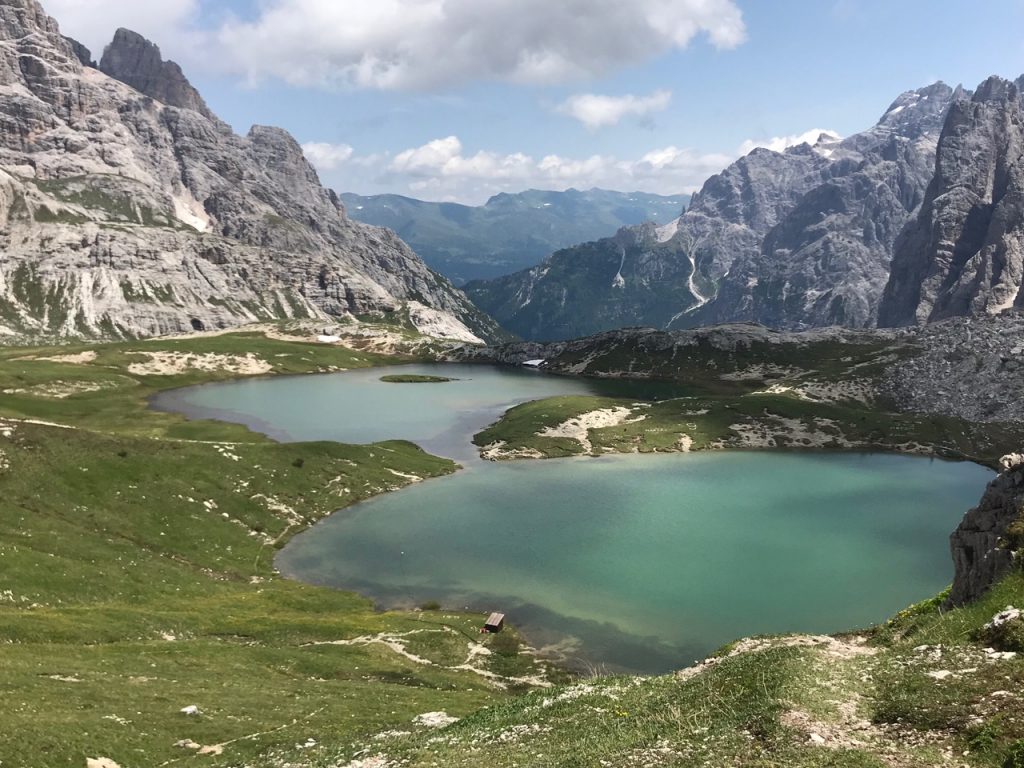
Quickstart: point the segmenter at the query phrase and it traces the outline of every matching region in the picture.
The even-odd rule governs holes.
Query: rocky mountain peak
[[[287,131],[279,127],[253,125],[247,135],[255,150],[259,152],[271,169],[286,169],[296,171],[310,182],[317,183],[317,177],[312,165],[308,162],[298,141]]]
[[[689,214],[719,218],[731,224],[744,226],[762,234],[775,225],[781,216],[811,185],[810,178],[816,178],[819,171],[827,165],[828,161],[806,144],[781,153],[765,148],[757,148],[721,172],[708,179],[700,191],[692,197]]]
[[[904,92],[895,99],[878,121],[875,128],[861,135],[858,149],[862,149],[867,142],[876,141],[889,135],[897,135],[912,142],[926,136],[933,136],[937,139],[950,104],[958,93],[955,89],[939,81],[933,84],[917,89]]]
[[[759,147],[709,179],[680,218],[652,234],[637,226],[628,238],[623,235],[556,253],[539,268],[501,279],[500,288],[474,287],[470,292],[481,306],[525,338],[562,338],[624,325],[649,325],[671,329],[747,320],[786,329],[833,325],[867,327],[875,324],[895,243],[904,226],[915,217],[934,174],[936,146],[951,102],[965,93],[940,82],[900,94],[873,127],[844,139],[828,134],[781,152]]]
[[[997,76],[991,76],[981,84],[975,92],[972,100],[977,103],[988,102],[1002,102],[1018,99],[1020,92],[1016,83]]]
[[[167,105],[196,111],[211,119],[213,115],[198,92],[190,83],[177,63],[163,60],[159,47],[138,33],[122,28],[117,30],[113,40],[104,51],[99,67],[107,75],[129,85],[144,94]]]
[[[7,86],[0,102],[0,287],[0,337],[16,338],[153,336],[196,329],[226,328],[261,320],[288,318],[322,321],[355,315],[395,313],[408,306],[410,321],[469,340],[477,338],[462,319],[487,334],[496,333],[493,323],[470,305],[466,297],[429,270],[394,233],[350,221],[334,194],[322,187],[296,141],[283,130],[258,127],[242,138],[215,118],[176,64],[164,60],[157,46],[132,31],[120,29],[104,54],[99,71],[87,68],[92,56],[64,36],[35,0],[0,0],[0,86]]]
[[[320,185],[319,177],[315,169],[305,156],[301,147],[295,138],[286,130],[276,127],[254,125],[247,135],[252,156],[261,168],[292,195],[302,198],[312,195],[316,198],[322,198],[324,191]],[[329,193],[332,202],[339,208],[334,193]]]

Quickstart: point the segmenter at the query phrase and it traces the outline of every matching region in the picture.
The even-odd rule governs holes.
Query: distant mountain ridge
[[[420,255],[429,266],[459,284],[470,280],[494,278],[534,266],[555,251],[578,243],[612,235],[621,227],[650,221],[665,223],[679,216],[689,203],[689,195],[662,196],[640,192],[624,193],[594,188],[586,191],[571,189],[562,192],[531,190],[516,194],[502,193],[491,198],[482,206],[469,206],[453,203],[428,202],[398,195],[363,196],[347,193],[340,196],[352,218],[365,223],[392,229]]]
[[[307,318],[324,321],[367,314],[399,315],[414,325],[466,340],[494,338],[499,330],[444,278],[434,273],[394,233],[350,220],[335,194],[323,187],[297,142],[282,129],[257,126],[241,137],[213,115],[177,65],[163,60],[156,45],[128,30],[119,30],[97,68],[88,49],[66,38],[36,0],[5,0],[0,6],[0,243],[0,339],[139,337],[236,326],[266,319]]]
[[[756,322],[783,329],[836,325],[867,328],[876,324],[897,237],[918,214],[935,171],[936,148],[950,105],[971,93],[938,83],[900,95],[871,129],[841,140],[824,133],[817,141],[778,152],[758,148],[708,180],[679,219],[666,227],[631,227],[612,237],[560,251],[536,268],[490,282],[466,285],[470,298],[510,330],[528,339],[563,339],[620,327],[640,325],[671,329],[730,322]]]

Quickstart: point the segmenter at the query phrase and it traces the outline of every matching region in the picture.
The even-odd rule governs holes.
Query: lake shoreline
[[[343,591],[354,592],[368,597],[381,609],[421,604],[434,599],[437,594],[429,591],[421,593],[410,590],[398,596],[387,596],[363,584],[343,580],[327,581],[315,577],[290,563],[285,554],[291,552],[296,543],[321,536],[325,530],[324,526],[337,524],[339,520],[350,520],[357,517],[367,508],[383,500],[400,499],[402,504],[406,504],[407,494],[399,494],[392,490],[385,489],[385,493],[365,501],[348,506],[330,515],[324,520],[296,535],[275,558],[275,567],[287,578],[316,585],[333,587]],[[728,450],[735,457],[728,460],[730,464],[742,463],[749,460],[760,464],[764,457],[791,455],[817,456],[845,455],[849,456],[877,453],[869,448],[854,447],[837,450],[816,446],[812,448],[770,447],[761,445],[752,445],[742,450],[733,446],[720,446],[713,449],[705,447],[690,452],[655,450],[650,451],[608,452],[590,456],[567,456],[563,458],[577,458],[581,460],[580,466],[591,467],[589,462],[581,462],[584,458],[605,458],[607,462],[599,462],[597,465],[614,466],[620,461],[628,461],[638,453],[653,453],[665,458],[670,454],[690,453],[695,460]],[[505,398],[502,405],[461,412],[466,418],[458,431],[458,435],[450,434],[447,439],[460,441],[463,448],[470,448],[469,440],[475,430],[496,414],[500,420],[514,403]],[[488,467],[496,462],[488,462],[479,457],[478,447],[472,449],[472,455],[456,451],[439,451],[434,447],[425,446],[414,434],[405,439],[410,439],[429,452],[441,455],[459,453],[460,467],[448,478],[460,478],[466,475],[477,475],[491,471]],[[219,409],[192,405],[192,412],[204,418],[227,418],[231,420],[240,420],[252,428],[256,423],[252,414],[238,409]],[[477,608],[481,611],[505,608],[505,603],[496,605],[494,598],[485,598],[478,601],[439,600],[444,605],[454,608],[459,605]],[[642,671],[646,674],[653,674],[673,667],[686,665],[710,649],[703,648],[698,652],[683,652],[662,667]],[[549,645],[542,626],[540,633],[534,630],[530,621],[522,622],[524,635],[535,647]],[[292,431],[261,420],[262,431],[275,437],[283,436],[285,440],[294,438]],[[345,401],[341,394],[333,395],[335,385],[351,380],[347,373],[336,382],[320,377],[310,377],[319,380],[318,384],[332,390],[332,397]],[[540,465],[527,469],[533,462],[501,462],[497,464],[519,465],[523,479],[537,476],[533,473]],[[563,658],[560,662],[574,668],[584,667],[594,658],[584,655],[577,664],[572,657]],[[353,373],[357,376],[366,377],[369,385],[369,378],[374,377],[374,386],[379,387],[379,368]],[[418,482],[399,490],[417,489],[416,493],[422,493],[424,489],[446,484]],[[524,377],[532,385],[544,380],[531,371]],[[174,397],[174,406],[167,409],[190,415],[180,407],[181,397]],[[855,622],[841,621],[823,629],[847,628]],[[352,441],[342,433],[332,438],[317,438],[346,442]],[[230,392],[231,383],[218,384],[219,392],[226,394]],[[203,390],[208,393],[213,389],[208,385],[200,385],[191,391]],[[564,471],[564,464],[543,462],[560,471]],[[635,667],[623,664],[616,667],[627,671],[637,671]],[[641,467],[649,460],[657,461],[656,456],[645,457],[637,467]],[[885,614],[881,612],[875,614],[872,622],[884,618]],[[448,369],[447,364],[422,367]],[[261,379],[260,388],[273,380]],[[946,461],[949,457],[935,456],[926,456]],[[893,606],[895,610],[910,600],[908,600]],[[463,385],[480,387],[485,386],[479,383]],[[566,381],[573,381],[564,377],[550,377]],[[476,366],[477,371],[482,374],[485,370]],[[310,437],[300,433],[294,437]],[[761,455],[747,459],[752,453]],[[558,622],[564,623],[565,613]],[[536,402],[526,398],[523,402]],[[451,480],[448,482],[463,482],[460,480]],[[943,529],[943,537],[949,532]],[[729,633],[728,638],[732,638],[734,633]],[[304,400],[301,396],[294,400]],[[168,406],[166,400],[161,405]],[[914,594],[915,599],[922,596]],[[468,414],[475,414],[471,419]],[[466,611],[464,606],[459,611]],[[971,490],[972,498],[975,492]],[[740,632],[745,635],[750,633]]]

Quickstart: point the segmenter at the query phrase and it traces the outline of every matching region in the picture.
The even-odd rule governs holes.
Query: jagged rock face
[[[632,236],[644,246],[627,252],[623,267],[628,270],[632,257],[643,261],[645,269],[633,275],[616,271],[623,235],[557,253],[540,268],[487,284],[469,284],[466,291],[484,309],[513,331],[531,339],[565,338],[567,329],[591,333],[614,327],[613,322],[680,328],[730,322],[757,322],[785,329],[834,325],[869,327],[875,324],[896,237],[922,204],[933,171],[936,142],[954,91],[940,83],[901,95],[872,129],[843,140],[824,133],[814,146],[802,145],[781,153],[759,148],[707,181],[680,220],[651,234]],[[590,304],[571,303],[572,284],[591,283]]]
[[[922,203],[932,169],[938,132],[954,91],[941,83],[900,96],[872,130],[848,138],[829,151],[829,179],[807,191],[765,236],[755,257],[736,261],[714,300],[695,319],[699,322],[734,317],[738,307],[750,307],[746,319],[784,328],[836,325],[863,327],[873,326],[888,277],[890,257],[899,233]]]
[[[212,120],[213,115],[196,89],[192,87],[178,64],[172,61],[164,61],[157,46],[137,33],[121,28],[116,31],[113,41],[105,49],[99,65],[100,71],[167,105],[194,110]]]
[[[153,89],[149,94],[82,64],[79,55],[34,0],[0,4],[0,242],[5,258],[0,263],[0,334],[9,337],[147,335],[232,326],[257,320],[404,311],[413,302],[451,320],[433,324],[465,338],[493,333],[496,327],[444,279],[431,272],[392,232],[350,221],[335,195],[323,187],[295,141],[282,130],[258,127],[242,138],[191,99],[187,81],[151,79],[170,70],[157,64],[156,47],[123,33],[108,50],[107,63],[124,78],[132,79],[126,51],[135,51]],[[154,93],[180,100],[186,107],[165,104]]]
[[[1004,577],[1015,567],[1019,567],[1019,554],[1013,548],[1020,545],[1013,534],[1014,526],[1024,526],[1024,455],[1007,456],[1003,463],[1004,471],[988,487],[978,506],[969,512],[951,537],[951,548],[956,570],[949,602],[951,606],[963,605],[977,599]]]
[[[0,7],[0,40],[9,41],[14,41],[27,36],[37,34],[53,42],[60,37],[59,29],[55,21],[47,15],[36,0],[6,0]]]
[[[98,64],[93,60],[91,51],[85,46],[72,38],[65,36],[65,39],[71,47],[73,52],[83,66],[93,68],[97,68]]]
[[[756,246],[737,255],[704,274],[713,286],[708,301],[684,319],[692,324],[745,320],[789,329],[833,325],[868,327],[874,324],[888,274],[893,245],[899,233],[920,206],[931,174],[938,135],[955,91],[941,82],[897,97],[873,128],[840,141],[824,137],[813,147],[795,148],[786,153],[789,166],[800,152],[819,155],[822,161],[783,182],[790,199],[777,209],[775,221],[768,219]],[[728,254],[727,248],[712,244],[716,252]]]
[[[927,322],[955,316],[997,314],[1011,308],[1024,306],[1024,176],[1024,106],[1018,84],[992,77],[980,86],[972,98],[962,95],[951,108],[939,142],[935,172],[918,218],[902,235],[895,251],[891,276],[880,313],[880,324],[893,326]]]

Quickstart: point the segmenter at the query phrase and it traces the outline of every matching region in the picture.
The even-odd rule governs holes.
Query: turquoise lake
[[[359,443],[394,438],[411,439],[432,452],[455,458],[467,468],[451,477],[430,481],[350,507],[295,538],[277,557],[281,572],[307,582],[356,590],[388,606],[414,605],[433,600],[453,609],[502,610],[537,645],[567,662],[607,669],[658,673],[685,666],[732,639],[760,633],[833,632],[866,626],[943,589],[953,577],[947,538],[966,510],[976,503],[992,472],[977,465],[884,454],[732,452],[492,463],[478,460],[469,438],[515,403],[558,394],[590,393],[654,399],[685,394],[667,384],[604,382],[481,366],[421,365],[326,375],[247,380],[180,390],[156,398],[155,408],[242,422],[282,440],[327,439]],[[388,384],[378,379],[388,373],[422,373],[458,378],[445,384]]]

